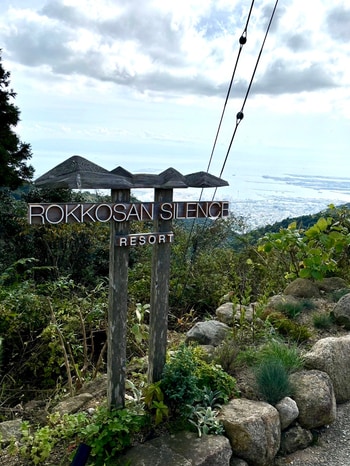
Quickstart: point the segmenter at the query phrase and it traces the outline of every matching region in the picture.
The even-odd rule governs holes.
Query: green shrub
[[[221,366],[223,370],[229,374],[233,373],[237,364],[237,357],[239,353],[240,349],[239,345],[234,338],[231,337],[224,340],[220,345],[215,348],[214,361]]]
[[[70,451],[80,443],[85,443],[91,447],[91,454],[94,466],[102,466],[109,463],[110,459],[130,445],[133,439],[148,423],[149,419],[147,415],[135,412],[131,409],[122,409],[109,412],[106,407],[99,407],[91,416],[83,412],[71,415],[55,413],[49,416],[47,425],[35,430],[27,421],[22,423],[22,432],[21,445],[18,452],[21,458],[26,459],[29,464],[37,465],[46,463],[57,444],[63,445]],[[62,459],[68,461],[67,457]]]
[[[94,466],[103,466],[109,462],[116,454],[122,451],[127,447],[131,445],[132,440],[136,433],[140,432],[143,427],[148,423],[148,416],[133,412],[129,409],[121,409],[110,412],[106,408],[101,408],[94,417],[93,422],[86,426],[81,432],[81,437],[85,443],[92,447],[91,456],[94,457]]]
[[[306,341],[310,338],[311,334],[309,330],[306,326],[296,323],[289,319],[280,312],[273,312],[265,316],[267,322],[269,322],[278,333],[284,337],[288,338],[296,342],[302,342]]]
[[[200,395],[201,391],[198,378],[196,374],[197,364],[190,349],[184,345],[181,345],[178,350],[171,355],[169,361],[165,364],[161,380],[160,388],[169,402],[181,412],[186,409],[187,405],[191,405],[200,399]]]
[[[165,397],[166,404],[170,406],[181,415],[187,416],[189,407],[195,404],[205,406],[205,398],[208,388],[213,392],[219,393],[218,397],[222,402],[226,402],[235,392],[236,383],[235,379],[225,372],[220,366],[207,363],[200,357],[200,351],[192,348],[185,345],[181,345],[178,350],[171,355],[169,360],[165,365],[160,385],[160,387]]]
[[[273,405],[279,402],[282,398],[292,395],[292,387],[289,380],[288,372],[281,361],[275,358],[271,358],[264,361],[258,366],[255,372],[258,389],[262,399]]]

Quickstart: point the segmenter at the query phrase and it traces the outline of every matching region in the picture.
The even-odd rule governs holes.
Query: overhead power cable
[[[255,0],[252,0],[245,27],[239,39],[239,44],[240,44],[235,64],[228,89],[225,100],[219,123],[216,134],[211,153],[207,169],[208,173],[210,168],[216,146],[222,123],[228,101],[230,95],[233,82],[236,72],[238,64],[243,47],[247,41],[247,34],[248,26],[250,19]]]
[[[219,123],[216,133],[208,164],[207,169],[207,173],[209,172],[213,157],[219,135],[221,128],[227,105],[231,91],[237,68],[243,47],[247,41],[247,35],[248,27],[255,1],[256,0],[252,0],[245,26],[241,35],[239,39],[239,48],[231,78],[227,92]],[[193,220],[189,235],[189,242],[193,231],[195,220]],[[199,197],[199,201],[201,201],[204,192],[204,188],[202,188]]]
[[[241,109],[236,116],[236,124],[231,138],[225,158],[222,167],[219,177],[221,178],[225,168],[234,138],[236,134],[239,125],[244,117],[244,108],[251,89],[254,78],[260,61],[265,44],[272,22],[278,5],[279,0],[276,0],[270,19],[268,24],[262,44],[260,49],[256,63],[251,77],[246,93]]]
[[[226,154],[219,176],[221,178],[223,174],[231,149],[238,127],[244,117],[244,110],[255,76],[262,54],[269,31],[278,5],[279,0],[276,0],[265,34],[257,59],[240,111],[236,114],[236,123]],[[226,107],[231,90],[237,66],[242,49],[247,40],[247,29],[254,3],[254,0],[253,0],[249,12],[245,28],[239,40],[240,45],[235,65],[228,90],[220,120],[216,134],[208,165],[207,172],[209,171],[221,127],[226,108]],[[194,226],[194,222],[193,221],[187,242],[186,250],[188,249]],[[217,188],[214,189],[213,200],[216,194]],[[203,188],[201,191],[200,200],[202,199]],[[203,231],[206,223],[204,221]],[[193,250],[192,259],[195,254]],[[187,282],[189,273],[185,282]]]
[[[207,169],[207,173],[209,172],[217,142],[221,128],[227,105],[231,91],[236,72],[241,54],[243,47],[247,41],[247,33],[252,11],[254,6],[255,0],[252,0],[245,26],[241,35],[239,39],[239,48],[231,78],[227,92],[224,104],[219,123],[216,133],[208,164]],[[188,237],[186,244],[185,251],[189,249],[190,242],[192,237],[195,223],[195,218],[192,222]],[[201,201],[203,194],[204,189],[202,187],[199,199]],[[186,255],[186,251],[184,254],[184,260]],[[179,280],[176,286],[176,288],[179,284]],[[186,281],[187,283],[188,275]]]

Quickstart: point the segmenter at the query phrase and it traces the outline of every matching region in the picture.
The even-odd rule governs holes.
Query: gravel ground
[[[307,449],[298,451],[286,457],[280,458],[275,462],[276,466],[292,465],[295,466],[350,466],[350,402],[348,402],[337,406],[337,416],[336,421],[327,428],[320,430],[317,443],[313,446],[308,447]]]

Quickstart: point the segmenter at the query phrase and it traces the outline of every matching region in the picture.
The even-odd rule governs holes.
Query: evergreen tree
[[[34,168],[26,163],[32,156],[31,148],[29,144],[21,142],[14,130],[20,120],[20,110],[10,101],[15,98],[16,94],[13,90],[9,88],[10,82],[10,72],[4,70],[1,61],[1,48],[0,51],[0,187],[7,187],[14,190],[25,182],[28,182],[33,178]]]

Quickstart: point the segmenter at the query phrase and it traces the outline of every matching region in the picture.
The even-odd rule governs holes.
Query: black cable
[[[227,105],[231,91],[237,68],[240,57],[243,47],[247,41],[247,35],[248,27],[254,5],[255,0],[252,0],[245,26],[241,35],[239,39],[239,48],[231,78],[227,92],[224,104],[219,123],[216,133],[208,164],[207,169],[207,173],[209,172],[217,142],[221,128]],[[193,219],[186,244],[185,251],[188,251],[191,239],[196,221],[196,219]],[[204,188],[202,188],[199,198],[199,202],[201,201],[203,194]],[[184,252],[184,259],[186,255],[186,252]],[[176,286],[177,288],[179,281]],[[190,254],[192,256],[195,254]]]
[[[245,96],[243,102],[241,109],[236,116],[236,122],[235,126],[226,154],[219,177],[221,178],[226,165],[231,148],[235,136],[239,125],[244,117],[244,108],[251,89],[258,65],[260,61],[261,57],[265,44],[277,7],[279,0],[276,0],[265,34],[256,62]],[[193,223],[189,236],[188,245],[193,231],[194,224]],[[207,223],[207,219],[204,220],[202,227],[203,232]],[[214,199],[218,188],[215,188],[212,200]],[[249,16],[250,17],[251,10],[250,9]],[[225,103],[226,106],[226,100]]]
[[[265,44],[270,28],[279,0],[276,0],[268,25],[258,56],[251,78],[241,109],[236,116],[236,123],[234,131],[227,151],[221,171],[219,177],[221,178],[226,165],[227,161],[232,145],[235,136],[239,125],[242,120],[243,120],[244,116],[244,109],[248,96],[250,92],[255,75]],[[215,192],[216,194],[216,189]]]
[[[233,82],[237,68],[239,60],[243,46],[247,41],[247,30],[255,0],[252,0],[251,6],[248,15],[245,27],[239,41],[240,46],[233,71],[228,89],[225,100],[221,116],[217,130],[209,161],[207,169],[207,173],[209,171],[216,146],[223,119],[226,109],[227,104],[230,94]]]
[[[223,119],[230,94],[235,75],[240,57],[243,46],[247,41],[247,32],[250,19],[255,0],[252,1],[244,29],[239,39],[239,43],[240,45],[235,64],[227,92],[224,104],[216,134],[213,145],[208,164],[206,172],[208,173],[211,165],[219,134],[220,132]],[[193,219],[189,235],[189,242],[193,231],[193,229],[197,219]],[[203,194],[204,188],[202,188],[200,194],[198,202],[200,202],[202,198]]]

